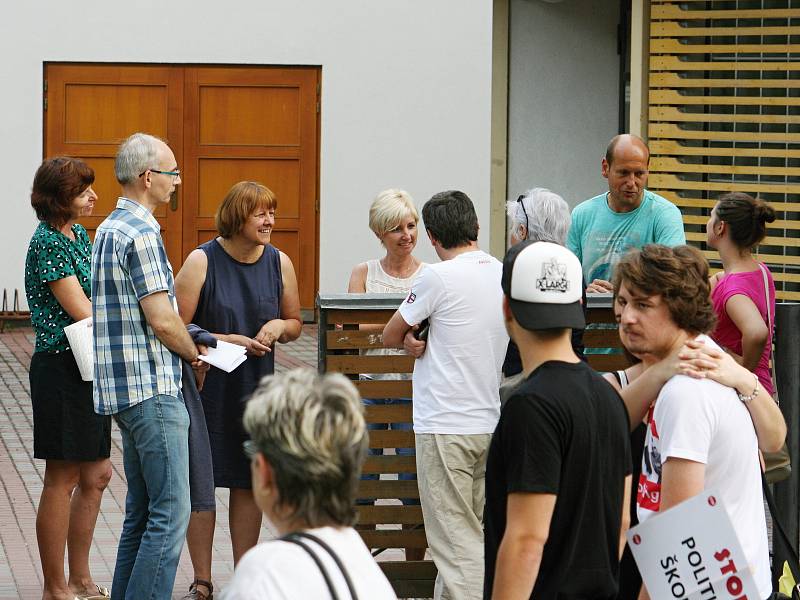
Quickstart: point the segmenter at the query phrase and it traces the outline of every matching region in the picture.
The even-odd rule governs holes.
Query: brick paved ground
[[[16,328],[0,334],[0,600],[38,600],[41,596],[42,577],[35,531],[35,521],[44,472],[44,462],[32,458],[33,439],[28,368],[32,351],[33,336],[30,328]],[[122,525],[126,485],[123,471],[120,435],[116,427],[112,431],[112,450],[113,478],[104,496],[96,528],[91,555],[92,572],[97,584],[111,585],[119,533]],[[233,569],[227,515],[227,490],[219,490],[217,494],[217,529],[213,552],[213,570],[215,583],[219,589],[229,580]],[[297,341],[278,348],[276,355],[277,372],[303,365],[316,366],[316,325],[305,326],[302,336]],[[188,554],[184,548],[176,580],[174,598],[181,598],[193,577]],[[266,527],[262,527],[261,540],[272,536]]]

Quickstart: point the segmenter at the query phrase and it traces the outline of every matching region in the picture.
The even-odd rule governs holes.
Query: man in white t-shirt
[[[757,438],[746,404],[761,390],[757,378],[753,377],[754,392],[739,396],[735,390],[707,379],[695,379],[677,374],[664,385],[651,409],[638,489],[637,508],[640,522],[707,489],[715,489],[724,502],[762,599],[772,594],[766,525],[762,496]],[[708,264],[698,249],[687,246],[669,247],[648,244],[641,250],[632,250],[621,259],[614,271],[615,312],[620,320],[620,336],[627,349],[648,365],[666,357],[690,338],[697,337],[709,345],[718,346],[704,334],[712,330],[716,320],[709,294]],[[644,587],[640,598],[649,598]]]
[[[489,443],[500,414],[499,389],[501,368],[508,342],[502,314],[501,263],[477,247],[478,220],[471,200],[461,191],[449,191],[434,195],[423,207],[422,214],[428,237],[442,262],[425,266],[414,282],[406,299],[386,326],[382,340],[387,347],[404,347],[417,358],[413,378],[413,411],[419,491],[428,543],[438,572],[434,598],[481,599],[483,588],[483,516],[485,492],[485,472]],[[429,324],[427,343],[415,339],[414,334],[425,319]]]

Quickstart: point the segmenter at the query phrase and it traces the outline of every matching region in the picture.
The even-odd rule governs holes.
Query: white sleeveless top
[[[384,293],[407,294],[411,288],[413,282],[425,263],[420,263],[419,267],[408,277],[400,278],[387,274],[382,267],[379,259],[367,260],[367,273],[365,283],[365,292],[370,293]],[[363,376],[366,378],[376,380],[405,380],[411,378],[411,374],[397,373],[377,373]],[[405,351],[401,349],[387,348],[367,349],[364,354],[373,355],[406,355]]]

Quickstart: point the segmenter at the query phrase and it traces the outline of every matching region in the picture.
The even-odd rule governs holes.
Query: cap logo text
[[[549,262],[545,262],[542,266],[542,277],[536,280],[536,285],[539,291],[556,291],[564,293],[569,290],[569,282],[566,277],[567,267],[566,263],[560,263],[553,257]]]

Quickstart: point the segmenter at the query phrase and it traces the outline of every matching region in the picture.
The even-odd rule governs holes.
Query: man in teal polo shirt
[[[626,134],[614,137],[610,142],[602,162],[602,176],[608,180],[609,191],[580,203],[572,212],[572,223],[567,240],[567,247],[580,259],[588,292],[613,292],[611,283],[613,266],[630,247],[640,248],[651,242],[675,247],[686,243],[681,214],[678,208],[668,200],[645,189],[649,172],[649,149],[643,140],[636,136]]]

